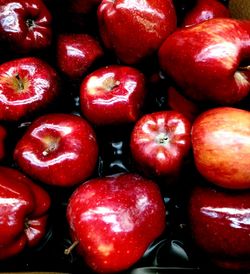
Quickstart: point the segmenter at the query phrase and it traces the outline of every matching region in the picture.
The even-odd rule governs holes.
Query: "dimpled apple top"
[[[178,30],[167,38],[159,50],[159,61],[162,68],[168,75],[172,77],[179,87],[181,87],[186,94],[195,100],[212,101],[222,104],[232,104],[241,100],[249,93],[250,87],[250,71],[247,65],[240,65],[250,59],[250,21],[242,21],[234,19],[222,18],[224,19],[212,19],[191,27]]]
[[[125,63],[130,64],[136,63],[145,57],[151,54],[159,48],[161,44],[168,35],[176,29],[176,15],[172,0],[146,0],[142,1],[130,0],[103,0],[99,6],[98,12],[99,26],[101,36],[106,47],[112,49],[120,60]]]
[[[195,163],[198,170],[207,180],[222,187],[234,189],[250,189],[250,112],[240,109],[225,107],[220,108],[214,108],[203,113],[198,117],[193,125],[192,132],[192,143]]]
[[[36,185],[21,173],[13,169],[2,167],[0,167],[0,260],[10,257],[20,252],[26,245],[31,246],[37,245],[38,243],[44,235],[46,230],[47,216],[47,212],[50,206],[50,198],[46,192],[43,189]]]
[[[67,209],[67,217],[70,227],[73,239],[79,241],[78,248],[87,263],[94,271],[102,273],[109,273],[121,271],[128,268],[141,258],[150,243],[163,232],[165,225],[165,207],[158,187],[155,183],[136,174],[120,174],[113,176],[93,179],[83,184],[74,192],[69,201]]]
[[[35,49],[41,49],[50,46],[52,33],[51,26],[51,17],[50,13],[42,1],[38,0],[0,0],[0,40],[7,41],[14,51],[28,52]]]
[[[94,170],[97,161],[98,149],[95,134],[91,126],[83,118],[70,114],[48,114],[40,117],[32,123],[23,137],[17,144],[14,153],[14,157],[20,167],[30,176],[48,184],[60,186],[71,186],[81,182],[91,175]]]
[[[55,97],[58,93],[59,90],[58,85],[58,77],[55,71],[47,64],[38,58],[29,57],[27,58],[17,59],[4,63],[0,65],[0,120],[15,121],[39,109],[48,105]]]

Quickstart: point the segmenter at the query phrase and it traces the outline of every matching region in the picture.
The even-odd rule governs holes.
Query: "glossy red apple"
[[[218,189],[214,189],[207,187],[196,187],[191,195],[189,209],[189,215],[192,235],[198,247],[204,251],[207,256],[207,260],[212,262],[219,267],[235,270],[250,270],[250,215],[250,195],[249,191],[243,192],[224,192]]]
[[[77,248],[80,253],[89,266],[95,271],[101,273],[111,273],[121,271],[127,269],[139,260],[142,256],[151,242],[161,235],[165,227],[165,207],[158,186],[153,182],[135,174],[120,174],[113,176],[93,179],[88,181],[83,184],[74,192],[69,201],[67,209],[67,216],[73,240],[78,242]]]
[[[32,247],[38,244],[45,234],[49,207],[50,207],[50,196],[41,188],[28,179],[28,178],[16,170],[4,167],[0,167],[0,247],[0,260],[2,260],[20,253],[26,246]]]
[[[196,4],[185,16],[182,23],[182,26],[186,26],[184,27],[195,25],[204,21],[215,18],[229,18],[230,16],[229,10],[227,7],[217,0],[199,0],[195,1],[197,2]]]
[[[172,0],[147,0],[143,1],[125,0],[103,0],[99,6],[98,11],[99,27],[101,36],[106,47],[113,50],[119,59],[126,64],[133,64],[139,62],[145,57],[157,51],[164,40],[169,34],[175,30],[176,26],[176,15]]]
[[[0,120],[13,121],[19,120],[28,114],[37,111],[37,110],[47,106],[59,93],[59,86],[58,84],[59,80],[56,72],[50,66],[40,59],[33,57],[23,58],[9,61],[0,65]]]
[[[70,7],[70,11],[74,13],[86,14],[92,12],[96,7],[96,10],[99,4],[100,4],[102,0],[70,0],[70,4],[69,2]]]
[[[90,125],[83,118],[70,114],[48,114],[38,118],[33,122],[19,142],[18,142],[14,152],[14,157],[18,164],[28,175],[45,183],[58,186],[71,186],[79,183],[89,177],[95,169],[98,153],[98,149],[95,134]]]
[[[0,126],[0,160],[2,160],[4,158],[6,150],[5,152],[5,141],[7,134],[7,132],[5,128],[1,125]]]
[[[193,125],[192,132],[192,143],[195,163],[198,170],[207,180],[222,187],[234,189],[250,189],[250,171],[249,167],[250,163],[250,112],[248,111],[234,108],[224,107],[209,110],[203,113],[198,117]]]
[[[34,50],[38,50],[46,48],[51,44],[52,35],[51,22],[51,14],[42,1],[38,0],[0,0],[0,40],[7,42],[14,52],[19,52],[26,53]]]
[[[136,162],[145,172],[161,176],[176,174],[180,169],[184,158],[187,154],[190,148],[191,142],[190,137],[191,125],[188,119],[181,113],[174,111],[163,111],[161,112],[156,112],[145,115],[135,124],[131,137],[130,146],[132,155]]]
[[[134,68],[126,66],[111,65],[111,66],[101,68],[95,71],[86,77],[81,84],[80,97],[81,108],[84,115],[91,123],[99,125],[118,124],[131,122],[135,122],[139,118],[144,101],[146,91],[144,75],[141,72]]]
[[[212,19],[191,27],[182,29],[177,31],[167,38],[159,50],[159,61],[162,68],[176,83],[187,95],[196,100],[207,101],[211,101],[222,104],[232,104],[240,101],[249,94],[250,86],[250,71],[247,65],[247,61],[250,56],[250,21],[242,21],[234,19],[222,18],[224,19]]]
[[[87,34],[63,34],[59,35],[57,43],[57,63],[59,68],[64,74],[70,78],[80,78],[89,68],[95,61],[103,55],[103,52],[97,40]]]

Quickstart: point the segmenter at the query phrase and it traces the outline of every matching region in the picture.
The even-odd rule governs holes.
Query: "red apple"
[[[227,7],[217,0],[197,0],[197,2],[193,9],[190,10],[185,16],[182,23],[182,26],[186,26],[184,27],[195,25],[204,21],[214,18],[229,18],[230,16],[229,10]]]
[[[58,186],[71,186],[81,182],[91,175],[95,168],[98,154],[98,149],[94,131],[86,121],[80,117],[69,114],[48,114],[40,117],[32,123],[25,134],[17,144],[14,153],[14,157],[18,164],[28,175],[45,183]]]
[[[95,61],[103,55],[102,49],[97,41],[89,35],[85,34],[65,34],[63,35],[59,35],[57,43],[57,62],[58,66],[63,73],[70,78],[80,78],[84,74]]]
[[[4,167],[0,167],[0,247],[0,260],[2,260],[15,255],[22,251],[26,245],[32,247],[39,243],[45,234],[46,230],[47,218],[48,212],[50,205],[50,198],[45,191],[22,174],[16,170]]]
[[[0,0],[0,40],[7,42],[9,44],[13,51],[22,52],[30,52],[31,50],[35,50],[47,48],[51,43],[52,32],[51,25],[51,17],[50,13],[42,1],[38,0]]]
[[[2,160],[4,158],[5,154],[5,147],[4,143],[7,135],[7,132],[5,128],[1,125],[0,126],[0,160]]]
[[[31,57],[8,61],[0,65],[0,120],[15,121],[20,119],[30,113],[32,113],[46,106],[55,98],[59,91],[57,73],[50,66],[40,59]]]
[[[249,191],[243,192],[224,192],[221,190],[204,187],[196,187],[192,194],[190,199],[189,214],[192,235],[198,247],[204,251],[208,255],[207,259],[219,267],[236,270],[240,270],[245,269],[250,270],[250,215],[250,195]]]
[[[138,165],[147,173],[151,173],[160,176],[175,174],[180,170],[183,160],[189,151],[191,142],[190,137],[191,125],[188,119],[181,113],[174,111],[163,111],[161,112],[156,112],[143,116],[135,125],[131,137],[130,146],[132,155]]]
[[[101,68],[95,71],[86,77],[81,84],[80,99],[82,112],[87,119],[94,124],[100,125],[115,124],[134,122],[139,118],[144,101],[146,91],[145,88],[145,80],[143,75],[141,72],[134,68],[126,66],[111,65],[111,66]]]
[[[221,19],[218,18],[209,20],[194,26],[177,31],[167,38],[159,50],[159,60],[162,68],[177,84],[187,95],[196,100],[211,101],[222,104],[232,104],[240,101],[249,93],[250,87],[250,71],[247,65],[240,65],[250,58],[250,21],[243,21],[225,18]]]
[[[73,194],[70,199],[67,209],[67,216],[73,240],[78,242],[77,248],[80,253],[89,266],[95,271],[101,273],[109,273],[121,271],[127,269],[139,260],[142,256],[151,242],[161,235],[165,227],[165,207],[158,186],[153,182],[135,174],[120,174],[114,176],[98,178],[90,180],[81,185]]]
[[[121,0],[103,0],[99,6],[98,11],[99,27],[101,36],[106,47],[113,50],[121,61],[128,64],[133,64],[138,62],[147,56],[157,51],[164,40],[169,34],[175,30],[176,26],[176,15],[172,0],[147,0],[143,1]]]
[[[207,180],[222,187],[234,189],[250,189],[250,183],[250,112],[240,109],[225,107],[221,107],[206,111],[199,116],[193,125],[192,132],[192,143],[195,163],[198,170]]]

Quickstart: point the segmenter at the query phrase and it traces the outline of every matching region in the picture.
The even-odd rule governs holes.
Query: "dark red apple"
[[[248,95],[250,88],[250,71],[247,65],[250,55],[250,21],[242,21],[234,19],[222,18],[217,18],[206,21],[191,27],[178,30],[167,38],[159,50],[159,61],[163,70],[168,74],[185,93],[187,95],[196,100],[207,101],[211,101],[222,104],[232,104],[238,102]]]
[[[225,107],[221,107],[206,111],[199,116],[193,124],[192,133],[192,143],[195,163],[198,170],[207,180],[222,187],[234,189],[250,189],[250,183],[250,113],[249,111],[233,108]]]
[[[47,221],[48,212],[50,205],[50,196],[41,188],[28,179],[28,178],[16,170],[4,167],[0,167],[0,247],[0,260],[6,259],[19,253],[27,246],[32,247],[38,244],[45,234]]]
[[[86,77],[81,84],[80,97],[81,108],[84,115],[88,120],[94,124],[100,125],[117,124],[132,122],[134,122],[139,118],[144,101],[145,93],[146,93],[144,76],[141,72],[134,68],[126,66],[111,65],[111,66],[101,68],[95,71]]]
[[[5,152],[5,141],[7,134],[7,132],[5,128],[1,125],[0,126],[0,160],[2,160],[4,158],[6,150]]]
[[[176,15],[172,0],[147,0],[143,1],[121,0],[103,0],[99,6],[98,11],[99,27],[101,36],[106,47],[113,50],[119,59],[126,64],[133,64],[139,62],[145,57],[157,51],[164,40],[169,34],[175,30],[176,26]]]
[[[0,41],[7,42],[14,52],[23,52],[27,53],[33,50],[37,50],[47,48],[51,43],[52,34],[51,23],[51,14],[42,1],[38,0],[0,0]]]
[[[212,261],[217,266],[233,270],[250,270],[250,215],[250,195],[249,191],[241,192],[223,192],[222,190],[199,186],[195,188],[190,198],[189,215],[192,235],[198,247],[203,250],[208,257],[208,261]]]
[[[103,55],[103,52],[97,40],[87,34],[63,34],[59,35],[57,43],[57,62],[58,66],[63,73],[70,78],[80,78],[89,68],[95,61]]]
[[[147,173],[151,173],[160,176],[175,174],[180,170],[184,157],[186,156],[190,148],[191,142],[190,137],[191,125],[188,119],[181,113],[174,111],[164,111],[160,112],[156,112],[143,116],[135,125],[131,137],[130,146],[132,155],[138,165]]]
[[[15,121],[20,119],[30,113],[32,113],[43,107],[45,107],[59,94],[59,86],[58,84],[59,80],[56,72],[50,66],[40,59],[33,57],[23,58],[9,61],[0,65],[0,120]]]
[[[58,186],[71,186],[79,183],[89,177],[95,169],[98,153],[98,148],[94,131],[86,121],[80,117],[69,114],[48,114],[40,117],[32,123],[25,134],[17,144],[14,153],[14,157],[18,164],[28,175],[45,183]]]
[[[88,181],[83,184],[74,192],[69,201],[67,209],[67,216],[73,240],[78,242],[77,248],[80,253],[89,266],[95,271],[101,273],[111,273],[121,271],[127,269],[139,260],[142,256],[151,242],[161,235],[165,227],[165,207],[158,186],[153,182],[135,174],[120,174],[113,176],[93,179]]]

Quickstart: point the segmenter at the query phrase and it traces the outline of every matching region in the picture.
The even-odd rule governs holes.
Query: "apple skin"
[[[204,21],[215,18],[229,18],[230,16],[229,10],[227,7],[217,0],[197,0],[197,2],[193,9],[190,10],[185,16],[182,23],[182,27],[185,27],[195,25]]]
[[[224,188],[235,189],[250,189],[250,171],[249,167],[250,161],[250,111],[227,107],[221,107],[219,108],[215,108],[202,113],[193,124],[191,138],[195,163],[198,171],[209,181]]]
[[[14,52],[18,52],[25,53],[35,50],[40,50],[46,48],[51,45],[52,35],[51,23],[52,19],[51,14],[42,1],[38,0],[0,0],[0,40],[7,42]]]
[[[77,249],[91,268],[98,273],[111,273],[121,271],[127,269],[139,260],[142,256],[151,242],[161,235],[165,227],[165,207],[158,187],[155,183],[136,174],[128,173],[93,179],[86,182],[76,189],[76,190],[70,198],[67,209],[67,217],[73,240],[78,242]]]
[[[44,183],[57,186],[65,187],[77,184],[89,177],[95,169],[98,155],[98,148],[94,131],[90,125],[82,118],[71,114],[48,114],[40,117],[31,124],[27,131],[17,144],[14,153],[14,158],[23,171],[32,177],[39,180]]]
[[[34,57],[28,57],[26,58],[16,59],[4,63],[0,65],[0,120],[11,121],[15,121],[19,120],[27,115],[47,106],[59,94],[59,79],[55,70],[43,61]]]
[[[4,128],[1,124],[0,127],[0,160],[2,160],[5,156],[5,141],[7,134],[7,130],[6,132],[5,126]]]
[[[1,236],[0,241],[0,260],[3,260],[18,254],[27,246],[32,247],[38,244],[46,233],[46,229],[48,213],[50,206],[50,196],[42,188],[35,184],[25,176],[18,171],[10,168],[0,167],[0,232]]]
[[[72,79],[79,78],[85,73],[86,73],[90,66],[99,58],[103,55],[103,51],[98,42],[94,38],[87,34],[62,34],[58,36],[57,47],[57,63],[60,70],[67,76]]]
[[[120,0],[103,0],[98,8],[98,17],[100,33],[105,46],[114,51],[118,58],[123,62],[127,64],[135,64],[142,60],[143,58],[156,52],[166,37],[176,29],[176,15],[172,0],[148,0],[144,1]]]
[[[70,11],[74,13],[87,14],[91,12],[96,8],[96,10],[99,4],[100,4],[102,0],[70,0],[70,4],[69,2],[70,7]]]
[[[191,138],[190,134],[191,130],[191,125],[188,119],[182,114],[176,111],[163,111],[161,112],[156,112],[145,115],[135,124],[131,135],[130,146],[132,155],[136,162],[145,173],[150,173],[159,176],[175,175],[180,169],[185,155],[186,157],[191,145]]]
[[[196,186],[191,195],[189,207],[189,215],[191,232],[194,240],[199,248],[203,250],[209,257],[209,261],[211,260],[215,265],[220,267],[235,270],[240,270],[245,269],[250,270],[250,240],[249,236],[250,232],[250,226],[249,222],[250,216],[250,195],[249,191],[239,192],[226,192],[221,189],[215,189],[205,186]]]
[[[132,67],[115,65],[100,68],[89,75],[82,81],[80,92],[80,98],[81,108],[84,115],[91,123],[98,125],[107,125],[134,122],[139,118],[144,101],[144,99],[146,92],[144,75],[138,70]]]
[[[178,30],[167,38],[159,50],[159,60],[161,67],[165,73],[169,75],[183,91],[187,95],[195,100],[204,101],[210,101],[221,104],[233,104],[241,100],[248,95],[250,88],[250,70],[244,69],[240,69],[240,63],[246,61],[250,56],[250,21],[242,21],[234,19],[224,18],[215,18],[191,27]]]

